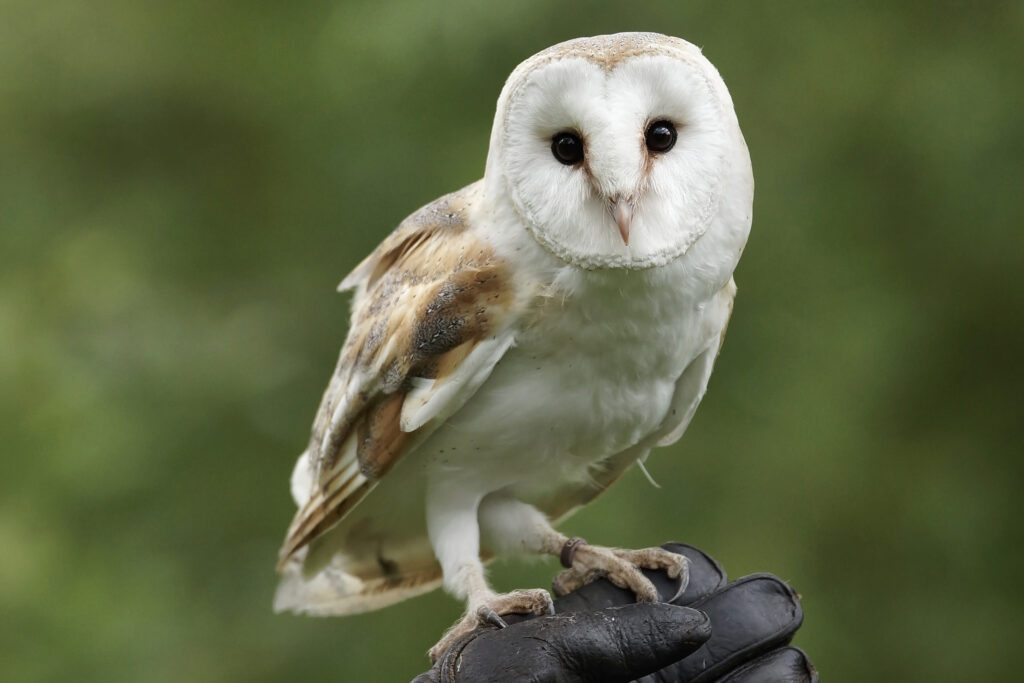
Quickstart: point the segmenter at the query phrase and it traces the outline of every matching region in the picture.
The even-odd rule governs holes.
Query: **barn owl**
[[[290,489],[299,508],[280,553],[276,609],[322,615],[350,614],[382,607],[442,585],[467,605],[466,614],[431,651],[432,658],[482,621],[501,623],[502,614],[551,611],[551,595],[541,588],[496,593],[485,580],[485,560],[513,553],[547,553],[560,556],[565,567],[552,586],[559,595],[601,576],[634,591],[639,600],[655,600],[657,593],[638,567],[660,568],[685,579],[685,558],[657,548],[630,551],[587,544],[556,531],[554,524],[596,497],[653,448],[679,440],[702,398],[724,335],[736,290],[733,275],[752,224],[753,177],[749,157],[725,83],[698,48],[683,40],[651,33],[626,33],[567,41],[536,54],[515,68],[499,96],[483,178],[412,213],[338,287],[354,291],[350,330],[316,416],[311,441],[294,468]]]

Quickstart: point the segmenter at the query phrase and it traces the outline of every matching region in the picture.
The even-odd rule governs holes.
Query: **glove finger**
[[[798,596],[788,585],[770,574],[755,574],[737,580],[718,592],[690,605],[707,612],[713,627],[712,637],[698,652],[679,663],[673,670],[680,680],[701,683],[714,680],[766,652],[788,643],[802,622],[803,614]]]
[[[446,680],[447,672],[455,673],[451,681],[492,681],[496,683],[530,681],[538,683],[549,681],[567,682],[626,683],[646,674],[666,667],[697,650],[710,637],[710,624],[706,615],[690,608],[655,603],[623,605],[592,612],[534,618],[503,629],[486,631],[470,642],[449,662],[447,656],[442,659],[439,679]]]
[[[677,543],[667,543],[661,547],[687,557],[689,561],[689,582],[684,593],[673,602],[678,605],[686,605],[718,590],[726,584],[726,574],[717,562],[701,551],[689,545]],[[579,588],[568,594],[556,598],[554,602],[556,614],[571,612],[584,612],[607,607],[634,603],[636,599],[632,591],[617,587],[605,579],[600,579]],[[670,601],[677,594],[680,583],[679,579],[669,579],[665,571],[642,569],[642,573],[653,583],[658,592],[660,601]]]
[[[794,647],[785,647],[773,651],[754,660],[718,679],[717,683],[757,683],[768,682],[791,683],[817,683],[819,679],[817,672],[803,651]]]

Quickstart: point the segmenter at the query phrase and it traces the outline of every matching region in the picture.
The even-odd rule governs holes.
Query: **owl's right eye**
[[[551,149],[554,156],[559,162],[565,165],[574,165],[580,163],[584,157],[584,153],[583,144],[578,135],[572,132],[564,131],[556,134],[552,139]]]

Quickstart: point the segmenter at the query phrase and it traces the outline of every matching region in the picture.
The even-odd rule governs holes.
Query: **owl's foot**
[[[682,579],[676,597],[684,591],[688,582],[688,560],[683,556],[661,548],[649,548],[638,550],[627,550],[590,545],[580,539],[571,539],[565,543],[561,555],[563,565],[569,567],[554,577],[552,590],[560,597],[600,578],[605,578],[618,587],[634,592],[638,602],[656,602],[659,596],[653,584],[641,573],[640,568],[665,570],[670,579]]]
[[[502,594],[492,594],[479,601],[470,601],[466,615],[449,629],[439,642],[429,650],[430,662],[435,662],[458,640],[481,626],[490,625],[503,628],[507,625],[501,617],[508,614],[533,614],[542,615],[555,613],[550,593],[543,589],[521,589]]]

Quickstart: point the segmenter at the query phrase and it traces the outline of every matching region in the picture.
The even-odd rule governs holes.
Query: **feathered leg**
[[[541,589],[518,590],[503,594],[495,593],[487,583],[484,568],[480,558],[478,511],[481,497],[464,494],[455,487],[445,487],[441,490],[432,487],[428,494],[427,505],[428,532],[436,555],[443,569],[445,589],[455,597],[465,600],[467,607],[465,616],[456,623],[428,653],[434,662],[458,639],[486,623],[503,625],[502,615],[517,613],[553,614],[552,600],[548,591]]]

